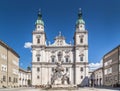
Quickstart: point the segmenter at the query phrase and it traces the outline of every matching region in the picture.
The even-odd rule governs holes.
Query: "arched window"
[[[80,43],[83,43],[83,38],[80,38]]]
[[[83,79],[83,76],[81,76],[81,79]]]
[[[66,59],[66,63],[68,63],[68,57],[64,58]]]
[[[83,71],[83,67],[81,67],[80,69],[81,73]]]
[[[68,70],[70,69],[66,68],[66,72],[70,71]]]
[[[55,58],[53,56],[52,58],[52,63],[56,62],[55,61]]]
[[[40,28],[40,26],[37,27]]]
[[[41,61],[40,60],[40,57],[37,57],[37,62]]]
[[[80,56],[80,61],[83,61],[83,56]]]
[[[37,76],[37,80],[38,79],[41,77]]]
[[[37,72],[41,71],[40,70],[39,66],[38,68],[37,66]]]
[[[52,67],[52,72],[54,72],[54,67]]]
[[[38,38],[37,41],[38,45],[40,42],[40,38]]]

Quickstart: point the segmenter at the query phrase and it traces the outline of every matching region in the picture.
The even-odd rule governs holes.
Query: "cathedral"
[[[63,68],[64,73],[66,73],[68,78],[68,82],[67,84],[81,85],[82,86],[88,85],[88,70],[89,72],[88,63],[88,32],[85,28],[85,22],[83,19],[81,10],[79,10],[78,14],[78,18],[75,25],[75,32],[73,37],[74,41],[74,44],[68,43],[66,43],[65,37],[62,36],[60,31],[57,37],[56,36],[53,44],[48,43],[47,45],[46,40],[46,35],[44,27],[44,21],[43,21],[41,12],[38,13],[38,17],[35,23],[35,28],[32,34],[33,39],[32,46],[32,84],[33,86],[37,85],[41,85],[52,84],[52,77],[55,71],[56,65],[57,62],[60,61]]]

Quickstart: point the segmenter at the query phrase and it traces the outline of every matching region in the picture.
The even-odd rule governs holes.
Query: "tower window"
[[[83,56],[80,56],[80,61],[83,61]]]
[[[41,77],[37,76],[37,80],[38,79]]]
[[[39,66],[38,68],[37,66],[37,72],[41,71],[40,70]]]
[[[66,68],[66,72],[70,71],[68,70],[70,69]]]
[[[39,62],[40,61],[40,57],[37,57],[37,61]]]
[[[81,79],[83,79],[83,76],[81,76]]]
[[[37,43],[40,43],[40,38],[38,38],[37,41]]]
[[[83,38],[80,38],[80,43],[83,43]]]
[[[66,58],[66,64],[68,62],[68,58]]]
[[[83,71],[83,67],[81,67],[80,69],[81,73]]]
[[[43,29],[42,25],[41,28],[42,29]]]
[[[52,66],[52,72],[54,72],[54,68]]]
[[[40,26],[37,27],[40,28]]]

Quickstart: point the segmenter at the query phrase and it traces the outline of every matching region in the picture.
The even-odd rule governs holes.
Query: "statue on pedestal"
[[[54,72],[52,77],[51,80],[51,84],[59,85],[64,84],[69,84],[69,78],[67,74],[68,73],[64,73],[64,68],[62,67],[62,63],[61,59],[62,57],[62,53],[60,51],[58,54],[58,62],[56,62],[57,67],[55,68],[55,72]]]

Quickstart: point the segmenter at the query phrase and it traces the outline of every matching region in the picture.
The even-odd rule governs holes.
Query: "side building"
[[[101,67],[97,69],[93,72],[94,78],[94,86],[103,86],[103,67]]]
[[[19,87],[26,87],[31,86],[31,70],[25,70],[21,68],[19,68]]]
[[[118,46],[106,54],[104,55],[103,60],[103,76],[104,82],[102,83],[106,86],[116,86],[120,85],[120,45]]]
[[[89,86],[92,87],[99,86],[97,87],[103,86],[103,67],[101,67],[91,72],[89,72]]]
[[[0,40],[0,88],[5,87],[18,87],[18,79],[19,65],[19,60],[20,56],[11,48],[6,44]]]

